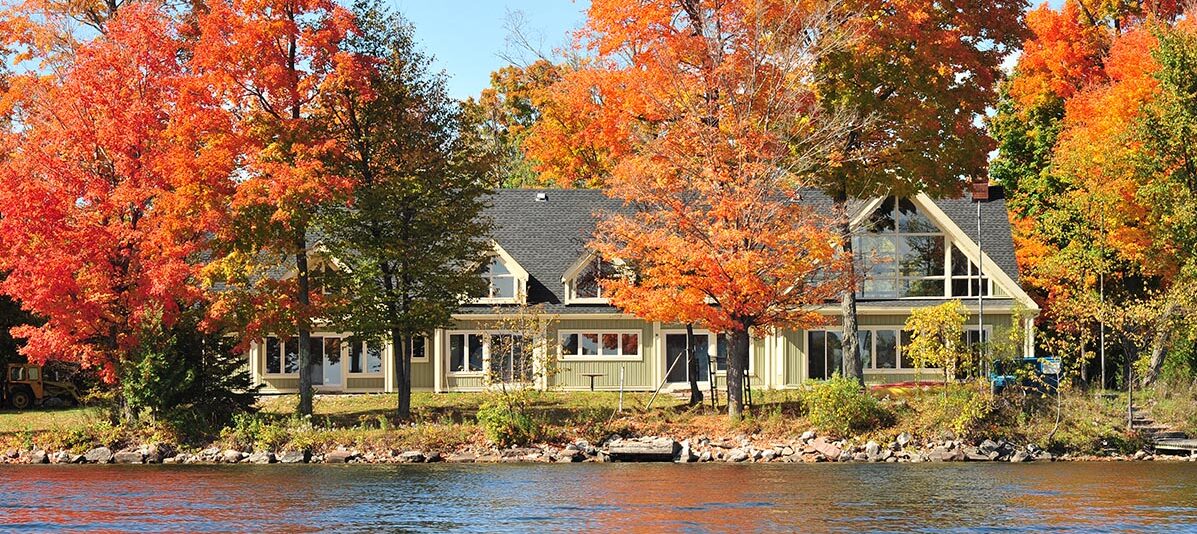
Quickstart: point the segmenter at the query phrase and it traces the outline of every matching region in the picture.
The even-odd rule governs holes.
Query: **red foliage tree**
[[[203,299],[195,280],[197,256],[218,219],[207,210],[230,192],[226,163],[203,169],[214,160],[197,160],[194,155],[199,146],[192,129],[175,127],[175,109],[196,111],[210,107],[201,95],[185,95],[186,73],[179,61],[182,45],[171,22],[150,5],[130,5],[107,21],[103,35],[80,45],[71,61],[50,75],[38,71],[16,76],[2,104],[13,124],[2,137],[4,158],[0,162],[0,270],[9,272],[1,288],[45,321],[44,325],[20,327],[13,333],[28,339],[23,351],[34,363],[53,358],[78,361],[87,366],[99,366],[105,379],[114,381],[120,361],[139,342],[141,329],[158,323],[169,328],[183,310]]]

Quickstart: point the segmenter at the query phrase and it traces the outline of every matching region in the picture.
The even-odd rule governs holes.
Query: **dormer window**
[[[603,291],[602,281],[613,277],[616,271],[614,265],[596,255],[585,266],[575,279],[573,287],[573,297],[579,299],[605,299],[609,296]]]
[[[509,299],[515,298],[517,285],[515,276],[504,264],[501,258],[494,256],[491,260],[490,264],[484,269],[481,275],[488,285],[488,298]]]
[[[529,275],[519,264],[496,243],[494,247],[494,252],[480,269],[479,274],[484,283],[483,292],[475,297],[474,303],[481,304],[516,304],[521,303],[526,295],[526,291]]]
[[[603,287],[604,281],[612,279],[619,275],[618,263],[606,260],[596,253],[588,253],[571,267],[562,280],[566,286],[567,296],[567,304],[604,304],[609,302],[609,291]]]

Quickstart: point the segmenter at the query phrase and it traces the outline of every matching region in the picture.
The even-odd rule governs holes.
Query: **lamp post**
[[[978,310],[978,356],[980,362],[984,362],[988,369],[992,364],[985,359],[985,334],[983,321],[984,307],[983,301],[984,285],[984,271],[983,262],[984,256],[982,230],[982,202],[989,200],[989,183],[987,178],[976,178],[971,183],[971,194],[976,206],[977,240],[978,249],[977,274],[977,283],[976,287]]]

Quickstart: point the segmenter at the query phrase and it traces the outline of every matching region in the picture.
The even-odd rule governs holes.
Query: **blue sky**
[[[509,12],[521,14],[525,31],[546,53],[567,44],[569,31],[581,25],[590,0],[389,0],[415,27],[416,35],[425,51],[435,56],[437,66],[449,74],[448,88],[451,96],[461,98],[476,95],[489,84],[489,73],[509,63],[501,57],[508,49],[506,24]]]
[[[489,84],[489,73],[509,63],[502,56],[509,52],[507,22],[509,13],[519,13],[526,33],[536,41],[541,49],[547,52],[567,44],[569,32],[582,24],[589,0],[390,0],[415,26],[417,36],[423,48],[435,57],[437,66],[449,74],[449,93],[456,98],[463,98],[477,94]],[[1058,8],[1065,0],[1048,0],[1051,5]],[[1031,0],[1032,7],[1039,5],[1042,0]]]

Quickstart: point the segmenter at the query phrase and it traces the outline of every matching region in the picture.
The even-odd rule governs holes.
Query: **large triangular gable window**
[[[890,197],[881,202],[863,222],[854,239],[854,247],[862,278],[858,293],[862,299],[885,299],[919,297],[946,297],[946,238],[943,232],[909,200]]]
[[[998,290],[988,276],[983,276],[975,261],[964,253],[959,243],[955,242],[910,199],[889,197],[878,203],[871,213],[860,221],[854,236],[854,249],[861,280],[857,295],[863,299],[940,298],[984,297],[1005,296],[1005,292]]]
[[[494,252],[480,270],[480,275],[484,281],[484,293],[475,297],[473,302],[481,304],[516,304],[524,302],[527,291],[528,273],[507,253],[496,243],[494,247]]]

